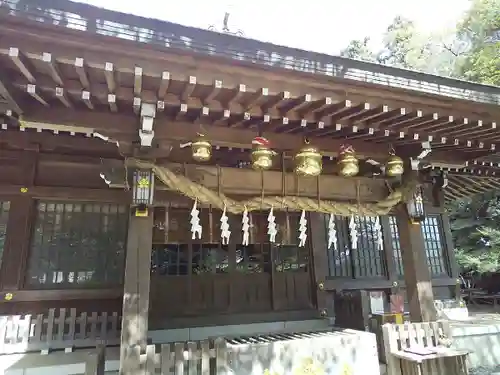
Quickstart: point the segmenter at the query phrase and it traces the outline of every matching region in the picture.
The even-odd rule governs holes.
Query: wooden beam
[[[85,112],[55,108],[48,110],[33,108],[24,115],[25,120],[75,126],[90,127],[103,134],[111,136],[116,139],[130,142],[137,138],[138,119],[135,115],[113,114],[102,112]],[[214,144],[223,147],[229,147],[251,149],[251,140],[258,134],[254,131],[247,129],[234,129],[215,126],[205,125],[207,136]],[[191,124],[184,122],[177,122],[158,117],[155,121],[155,140],[171,140],[184,142],[193,138],[199,130]],[[264,133],[272,141],[272,147],[278,150],[299,150],[303,145],[303,135]],[[387,155],[387,146],[365,142],[354,141],[350,142],[357,151],[360,157],[378,157]],[[325,156],[336,156],[340,147],[344,142],[344,140],[310,137],[310,142],[322,150]],[[188,112],[186,107],[184,113]]]
[[[36,81],[34,76],[31,72],[27,65],[18,48],[13,47],[9,49],[8,55],[11,60],[21,73],[28,81],[28,82],[33,84]]]
[[[36,85],[32,84],[28,84],[26,87],[27,93],[35,99],[36,101],[45,106],[48,107],[49,105],[39,94],[36,89]]]
[[[261,179],[256,179],[256,174],[254,170],[250,169],[230,168],[189,164],[165,163],[166,167],[178,174],[184,173],[194,181],[202,181],[204,186],[215,191],[222,187],[224,193],[231,195],[240,195],[259,196],[264,188],[265,195],[296,195],[298,191],[301,196],[317,198],[319,194],[322,199],[339,200],[347,201],[359,199],[363,201],[379,201],[388,195],[385,181],[366,177],[351,178],[329,175],[324,175],[317,178],[298,178],[292,173],[287,173],[284,177],[281,171],[263,171],[263,186]],[[285,179],[286,188],[283,192],[283,179]]]
[[[163,71],[161,77],[161,79],[158,91],[158,99],[162,101],[165,97],[170,83],[170,73],[167,71]]]
[[[33,199],[46,199],[66,201],[108,202],[111,203],[131,203],[131,192],[108,189],[86,189],[61,187],[34,186],[29,188],[27,193],[23,193],[22,190],[25,186],[13,185],[0,185],[0,195],[13,196],[27,196]]]
[[[84,112],[55,108],[48,110],[41,108],[34,108],[23,115],[25,120],[74,126],[90,127],[103,134],[124,142],[129,143],[137,139],[137,132],[138,120],[136,116],[121,114],[112,114],[104,112]],[[246,129],[235,129],[203,124],[207,134],[214,146],[229,147],[247,149],[251,148],[251,141],[257,134],[254,130]],[[193,139],[199,130],[195,125],[181,121],[177,122],[162,118],[156,118],[155,139],[159,141],[166,140],[182,142]],[[285,151],[300,149],[303,145],[303,135],[268,133],[263,134],[271,140],[273,149]],[[387,145],[355,140],[349,141],[357,151],[359,158],[385,158],[388,152]],[[310,142],[320,149],[325,156],[336,156],[340,147],[346,141],[342,139],[334,139],[309,137]],[[455,152],[433,150],[427,160],[451,164],[457,164],[470,160],[470,156]],[[402,146],[397,149],[398,154],[406,156],[417,156],[421,150],[420,142],[415,144]],[[180,120],[187,111],[186,106],[179,116]]]
[[[83,58],[77,57],[74,63],[75,69],[79,78],[79,80],[83,88],[88,90],[90,88],[90,84],[86,70],[85,64]]]
[[[273,92],[281,92],[277,87],[287,85],[289,90],[294,91],[306,88],[308,92],[314,95],[320,92],[338,92],[351,98],[358,96],[361,101],[373,102],[371,98],[378,98],[393,108],[404,106],[404,103],[419,103],[431,112],[454,108],[471,113],[478,111],[486,113],[492,110],[492,117],[499,113],[495,106],[455,99],[427,93],[414,93],[404,89],[363,82],[313,75],[285,69],[277,69],[242,61],[237,62],[214,56],[196,56],[186,51],[175,51],[159,50],[150,45],[132,42],[116,38],[103,40],[104,36],[98,35],[85,35],[75,30],[66,30],[64,45],[62,45],[59,33],[45,28],[41,25],[32,25],[28,28],[18,23],[13,25],[8,18],[1,25],[6,41],[10,45],[21,45],[28,50],[38,51],[50,44],[50,51],[56,55],[69,55],[78,56],[83,48],[94,61],[101,61],[101,57],[105,52],[111,61],[121,61],[126,66],[136,63],[149,67],[154,74],[167,64],[185,71],[187,65],[194,72],[203,72],[203,76],[219,74],[221,70],[230,69],[231,81],[242,82],[251,82],[256,87],[263,87],[258,83],[272,81],[276,87],[271,88]]]
[[[65,93],[64,88],[60,87],[57,87],[56,90],[56,97],[60,100],[62,104],[68,108],[71,108],[72,106],[72,105],[69,99]]]
[[[116,102],[116,95],[114,94],[108,94],[107,98],[109,107],[111,112],[117,113],[118,109]]]
[[[195,76],[189,76],[188,80],[185,85],[184,89],[181,95],[181,100],[182,100],[186,101],[192,94],[196,86],[197,82],[197,77]]]
[[[93,110],[94,108],[91,98],[91,95],[89,91],[85,90],[84,89],[81,93],[81,97],[83,102],[84,102],[88,109]]]
[[[6,130],[1,132],[0,142],[5,142],[10,146],[25,149],[30,149],[34,146],[38,147],[39,144],[44,150],[49,151],[62,147],[77,150],[79,149],[94,152],[101,155],[118,155],[118,151],[116,144],[105,142],[97,138],[90,138],[83,136],[74,136],[62,134],[56,135],[49,132],[31,132],[29,133],[17,131]]]
[[[142,91],[143,75],[143,69],[140,67],[136,66],[134,69],[134,89],[133,89],[135,97],[140,97]]]
[[[42,56],[42,61],[45,63],[48,74],[49,74],[55,83],[59,86],[63,86],[64,84],[60,74],[57,65],[56,67],[56,62],[53,58],[51,53],[44,52]]]
[[[85,289],[71,290],[65,289],[57,290],[59,289],[49,290],[19,290],[13,293],[13,299],[9,301],[5,301],[4,299],[0,299],[0,304],[5,303],[27,302],[58,301],[83,300],[91,300],[95,299],[100,300],[105,300],[122,298],[123,294],[123,288],[116,288],[112,289]]]
[[[220,80],[215,80],[214,83],[213,87],[209,93],[203,100],[204,105],[209,105],[217,96],[220,92],[223,85],[223,82]]]
[[[109,62],[106,62],[104,68],[104,74],[109,94],[110,93],[114,93],[116,89],[116,83],[115,78],[114,67],[113,63]]]

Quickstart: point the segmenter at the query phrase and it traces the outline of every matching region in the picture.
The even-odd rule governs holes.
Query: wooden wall
[[[27,288],[25,277],[34,225],[36,202],[42,200],[79,203],[84,202],[127,204],[130,200],[130,194],[120,189],[110,189],[99,176],[102,166],[94,161],[85,163],[85,158],[28,151],[22,151],[22,158],[18,152],[0,152],[0,200],[10,201],[10,212],[7,224],[8,228],[0,274],[1,294],[11,293],[12,300],[0,299],[0,313],[31,313],[43,311],[50,307],[73,307],[89,310],[120,311],[123,291],[122,284],[104,288],[33,290]],[[274,310],[287,305],[286,295],[292,285],[300,286],[299,291],[305,293],[308,306],[297,304],[296,309],[309,308],[320,312],[322,308],[332,309],[331,294],[332,290],[377,289],[390,291],[396,281],[401,289],[405,284],[396,270],[393,245],[389,231],[388,217],[381,218],[384,234],[384,274],[374,277],[337,277],[330,273],[324,221],[321,215],[311,214],[309,219],[311,272],[306,274],[279,274],[272,278],[265,274],[256,275],[252,280],[254,287],[262,291],[255,295],[276,294],[271,298],[264,298],[258,303],[254,303],[250,306],[257,311],[268,310],[267,304],[274,304]],[[233,307],[241,285],[248,285],[248,280],[222,278],[218,275],[205,284],[201,278],[194,280],[200,287],[189,289],[205,295],[212,293],[213,300],[220,298],[229,306],[232,296]],[[434,287],[449,289],[455,287],[456,271],[448,219],[443,215],[442,226],[445,243],[445,258],[448,265],[447,273],[433,279]],[[174,287],[179,279],[157,279],[153,274],[151,292],[160,294],[151,299],[165,306],[175,296],[165,297],[160,292],[168,288],[174,293],[180,293],[179,298],[186,296],[181,287]],[[190,207],[191,202],[168,192],[158,192],[157,197],[163,206],[174,198],[178,206]],[[428,207],[428,212],[441,215],[441,210]],[[180,242],[174,238],[176,234],[173,230],[167,237],[172,237],[169,241]],[[218,241],[218,234],[212,236],[214,241]],[[375,191],[381,191],[377,183]],[[218,291],[219,295],[213,294],[214,289]],[[234,225],[241,219],[236,218]],[[213,220],[218,224],[218,218]]]

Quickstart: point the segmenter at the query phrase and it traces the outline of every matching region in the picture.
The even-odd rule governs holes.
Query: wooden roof
[[[479,195],[487,194],[493,191],[500,190],[500,179],[497,177],[477,176],[457,174],[448,174],[448,184],[444,190],[445,202],[449,203],[458,200],[467,199]]]
[[[392,145],[401,156],[414,156],[421,152],[421,142],[429,142],[433,151],[429,158],[437,168],[449,169],[464,175],[485,175],[494,178],[500,168],[491,158],[500,143],[500,88],[482,85],[309,52],[109,11],[64,0],[52,0],[45,9],[33,0],[21,8],[15,0],[2,1],[0,16],[0,111],[5,110],[3,140],[19,138],[13,131],[33,128],[37,131],[88,135],[98,132],[126,144],[133,144],[138,138],[141,105],[153,102],[156,109],[154,140],[159,149],[154,151],[156,157],[168,155],[172,141],[181,142],[191,139],[197,131],[205,132],[215,145],[225,149],[250,147],[250,142],[260,128],[278,150],[293,150],[300,147],[305,136],[329,157],[335,157],[340,145],[348,140],[363,157],[383,157]],[[23,129],[10,115],[23,114]]]

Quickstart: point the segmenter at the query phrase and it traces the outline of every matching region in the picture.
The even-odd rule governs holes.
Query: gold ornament
[[[257,170],[269,170],[272,166],[273,158],[277,153],[270,148],[270,142],[265,138],[261,137],[257,137],[252,141],[253,149],[251,155],[252,163],[252,167]]]
[[[302,176],[310,176],[314,177],[320,175],[322,171],[322,156],[318,149],[314,147],[308,145],[309,143],[306,139],[306,146],[302,148],[299,152],[295,157],[295,174]]]
[[[398,156],[397,156],[393,150],[391,150],[390,155],[386,162],[385,168],[386,172],[386,175],[390,177],[395,177],[400,176],[403,174],[404,170],[404,163],[402,159]]]
[[[212,146],[210,142],[205,138],[203,134],[198,134],[198,138],[192,142],[191,146],[192,154],[192,158],[196,161],[201,162],[205,162],[211,159],[212,153]]]
[[[354,148],[350,145],[342,145],[340,149],[338,162],[339,168],[339,175],[346,177],[352,177],[357,175],[359,171],[359,162],[356,156]]]

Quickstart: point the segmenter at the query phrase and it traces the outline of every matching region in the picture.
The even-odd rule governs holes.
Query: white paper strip
[[[354,220],[354,216],[351,216],[350,222],[349,225],[350,234],[351,244],[351,249],[353,250],[357,249],[358,233],[355,218]]]
[[[229,230],[229,226],[228,219],[226,212],[226,207],[224,204],[224,207],[222,215],[220,219],[221,227],[221,240],[223,245],[227,245],[229,242],[230,237],[231,233]]]
[[[384,246],[383,242],[383,238],[382,229],[380,222],[380,218],[376,216],[374,226],[373,228],[375,232],[376,242],[377,240],[377,246],[378,250],[383,250],[383,246]]]
[[[307,220],[305,212],[305,210],[302,210],[301,216],[299,222],[299,247],[304,247],[307,239]]]
[[[242,245],[244,246],[248,246],[249,242],[249,227],[250,229],[249,217],[247,208],[245,207],[242,218],[242,234],[243,232]]]
[[[330,214],[328,225],[328,248],[329,250],[333,244],[333,246],[335,251],[337,251],[337,237],[335,221],[335,216],[334,214]]]
[[[268,230],[267,234],[269,235],[269,242],[271,243],[275,243],[276,239],[277,231],[277,229],[275,221],[275,217],[273,213],[273,207],[271,207],[268,217]]]
[[[197,200],[195,200],[190,214],[191,216],[190,225],[191,223],[192,240],[197,239],[195,238],[201,239],[202,235],[202,227],[200,224],[199,214],[199,210],[197,208]]]

